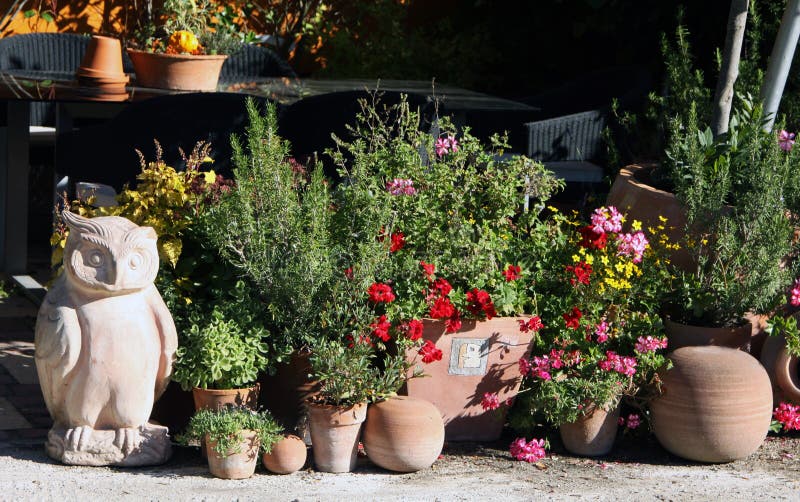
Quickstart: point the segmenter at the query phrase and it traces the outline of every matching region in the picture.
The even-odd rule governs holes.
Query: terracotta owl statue
[[[153,283],[158,271],[157,237],[153,228],[139,226],[122,217],[100,217],[89,219],[64,210],[62,215],[69,229],[63,260],[64,272],[50,288],[39,311],[35,331],[35,360],[44,400],[54,421],[46,446],[50,456],[65,463],[81,465],[149,465],[165,462],[171,453],[167,428],[148,423],[154,401],[160,396],[168,383],[177,342],[176,330],[170,313]]]

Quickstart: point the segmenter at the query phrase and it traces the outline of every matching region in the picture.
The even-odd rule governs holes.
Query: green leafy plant
[[[235,407],[230,406],[217,410],[202,409],[196,412],[192,417],[184,433],[177,437],[178,442],[185,445],[196,444],[208,437],[208,441],[213,445],[214,450],[221,456],[227,456],[240,453],[244,436],[243,431],[248,430],[257,432],[259,443],[259,450],[269,453],[273,445],[282,438],[282,429],[267,411],[258,412],[242,407]]]
[[[197,319],[198,324],[192,324],[188,331],[184,333],[176,353],[177,357],[172,378],[186,390],[192,387],[224,389],[241,388],[255,381],[259,372],[266,369],[268,348],[264,341],[267,334],[265,330],[250,326],[245,329],[234,319],[226,319],[219,310],[215,310],[201,319]]]

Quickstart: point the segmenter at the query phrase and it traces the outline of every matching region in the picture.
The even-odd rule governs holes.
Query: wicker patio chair
[[[222,67],[220,79],[226,82],[242,81],[249,78],[270,77],[284,77],[297,78],[296,74],[289,64],[268,48],[250,44],[243,44],[240,49],[229,55]]]

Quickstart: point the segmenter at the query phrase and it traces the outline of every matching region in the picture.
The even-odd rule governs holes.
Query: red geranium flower
[[[520,278],[521,268],[516,265],[508,265],[506,269],[502,272],[505,277],[507,283]]]
[[[442,278],[437,278],[433,284],[433,288],[437,290],[442,297],[446,296],[452,291],[452,287],[446,279]]]
[[[544,327],[544,326],[539,316],[534,316],[527,320],[527,322],[524,320],[517,320],[520,325],[520,331],[524,333],[531,331],[536,332]]]
[[[356,343],[365,345],[374,346],[368,334],[363,334],[359,335],[358,343],[356,342],[352,334],[348,334],[345,338],[348,342],[348,348],[354,348]]]
[[[570,283],[574,286],[578,283],[589,285],[590,283],[590,276],[592,272],[592,268],[591,265],[583,261],[581,261],[574,266],[567,266],[565,267],[567,271],[572,271],[576,278],[570,278]]]
[[[482,311],[488,320],[496,316],[495,308],[490,296],[487,291],[474,288],[466,293],[466,299],[468,303],[467,308],[471,314],[478,316]]]
[[[427,263],[423,261],[420,261],[420,265],[423,269],[424,272],[429,280],[430,280],[433,275],[435,272],[435,265],[431,263]]]
[[[398,232],[390,235],[391,242],[390,251],[391,253],[398,251],[404,247],[405,243],[405,237],[402,232]]]
[[[577,307],[573,307],[571,311],[562,315],[566,323],[566,327],[572,329],[576,329],[579,327],[579,323],[582,316],[581,311]]]
[[[369,300],[375,303],[391,303],[396,298],[390,286],[382,283],[373,283],[368,289]]]
[[[456,310],[454,306],[448,297],[440,297],[435,300],[433,305],[430,310],[430,316],[435,319],[446,319],[451,317],[455,314]]]
[[[607,243],[607,236],[605,232],[596,232],[591,225],[579,229],[582,238],[579,245],[585,248],[604,249]]]
[[[389,329],[391,328],[391,323],[387,319],[385,315],[381,315],[377,320],[369,325],[372,330],[372,334],[383,341],[387,343],[390,339]]]
[[[353,271],[352,267],[348,267],[348,268],[344,270],[344,274],[347,279],[352,280],[353,278]]]
[[[459,331],[462,326],[462,322],[460,318],[460,312],[455,311],[454,315],[445,321],[445,333],[455,333]]]
[[[420,348],[418,353],[422,356],[422,362],[427,364],[436,361],[440,361],[442,358],[442,351],[436,347],[434,343],[430,340],[426,340],[423,346]]]
[[[424,326],[422,322],[418,320],[409,320],[404,326],[405,332],[409,339],[413,341],[421,338],[423,333]]]

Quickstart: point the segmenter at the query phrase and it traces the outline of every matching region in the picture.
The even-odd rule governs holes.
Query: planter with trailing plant
[[[184,444],[194,444],[203,443],[207,445],[209,469],[212,475],[225,479],[245,479],[253,475],[261,451],[270,452],[274,444],[281,439],[281,428],[268,413],[255,411],[248,408],[229,406],[219,409],[201,409],[192,417],[186,430],[178,439]]]
[[[190,0],[167,0],[164,4],[160,13],[154,18],[164,22],[160,25],[150,25],[140,26],[133,41],[138,48],[127,48],[136,74],[136,82],[138,86],[178,90],[211,91],[216,89],[222,66],[229,52],[240,43],[228,27],[214,21],[215,12],[213,2],[202,0],[198,2]]]

